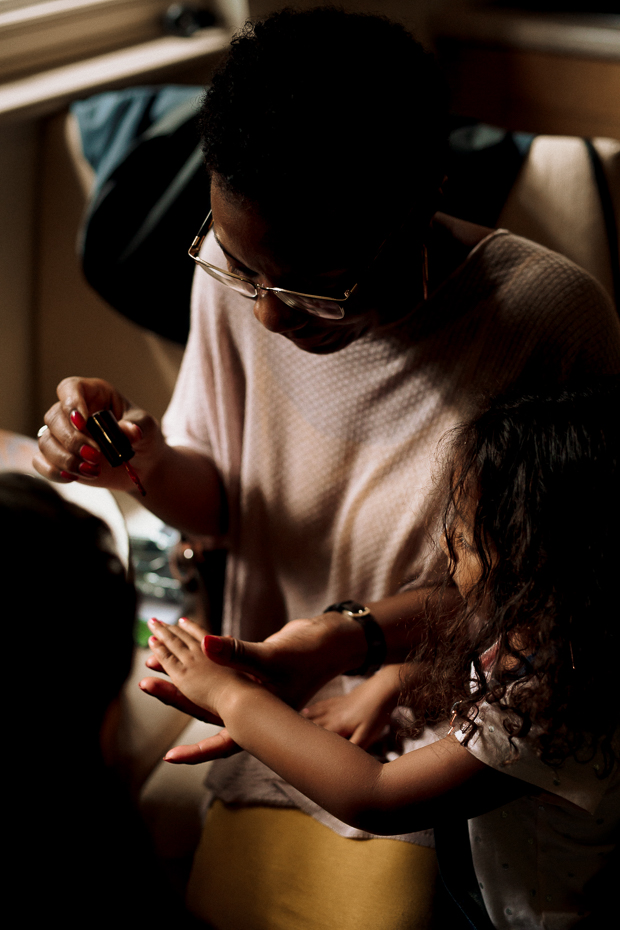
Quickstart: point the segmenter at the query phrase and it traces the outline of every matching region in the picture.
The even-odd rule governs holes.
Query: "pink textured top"
[[[228,494],[230,521],[224,621],[225,632],[250,640],[261,640],[292,618],[318,615],[330,603],[352,597],[362,602],[390,595],[429,572],[438,556],[427,531],[435,511],[433,472],[437,443],[445,432],[468,416],[483,391],[497,393],[520,378],[525,382],[545,377],[558,381],[573,372],[620,372],[620,324],[606,294],[591,277],[563,257],[500,229],[479,243],[462,266],[403,322],[384,331],[367,334],[335,354],[319,356],[303,352],[283,337],[268,332],[253,318],[252,303],[197,270],[194,286],[191,333],[175,391],[163,424],[168,441],[212,456]],[[213,765],[209,784],[224,801],[300,806],[322,819],[326,819],[257,761],[243,753]],[[225,268],[224,257],[211,234],[203,246],[205,259]],[[335,827],[347,835],[360,835],[356,830]]]

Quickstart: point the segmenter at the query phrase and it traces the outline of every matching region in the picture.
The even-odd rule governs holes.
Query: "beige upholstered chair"
[[[529,153],[498,220],[498,226],[535,241],[565,255],[592,274],[614,299],[614,290],[609,240],[602,205],[585,142],[579,138],[540,135],[534,139]],[[592,144],[598,155],[607,185],[617,229],[620,216],[620,142],[609,139],[593,139]],[[612,245],[617,250],[617,239]]]

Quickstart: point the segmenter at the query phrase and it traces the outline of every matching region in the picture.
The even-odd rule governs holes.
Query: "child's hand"
[[[246,677],[224,666],[220,666],[208,659],[203,651],[204,631],[199,626],[184,618],[179,621],[179,626],[170,626],[153,618],[147,623],[154,635],[149,638],[149,645],[159,664],[182,694],[197,706],[218,717],[222,717],[221,710],[224,693],[236,684],[249,681]]]
[[[400,686],[399,672],[400,666],[393,665],[385,667],[348,694],[318,702],[300,712],[315,723],[348,739],[365,750],[380,738],[389,724],[391,713],[397,703]]]

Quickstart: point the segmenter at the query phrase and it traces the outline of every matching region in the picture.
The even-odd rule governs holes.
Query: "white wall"
[[[0,128],[0,427],[28,433],[33,425],[31,421],[33,389],[32,341],[33,334],[35,249],[33,243],[36,227],[35,211],[38,182],[37,172],[39,127],[35,122]]]

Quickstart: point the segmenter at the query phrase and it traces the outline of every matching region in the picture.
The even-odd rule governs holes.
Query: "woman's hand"
[[[86,421],[91,414],[103,409],[111,409],[119,422],[120,428],[127,436],[136,454],[132,462],[144,483],[161,458],[165,444],[157,421],[147,413],[136,408],[107,382],[102,380],[72,377],[62,381],[57,388],[58,402],[48,410],[44,418],[47,428],[39,438],[39,452],[34,456],[33,465],[44,478],[61,483],[77,481],[117,490],[134,491],[134,486],[124,468],[112,468],[86,429]]]
[[[302,714],[315,723],[348,739],[365,750],[382,736],[389,724],[391,713],[397,704],[400,687],[399,665],[390,665],[384,667],[349,693],[317,702],[302,710]]]

